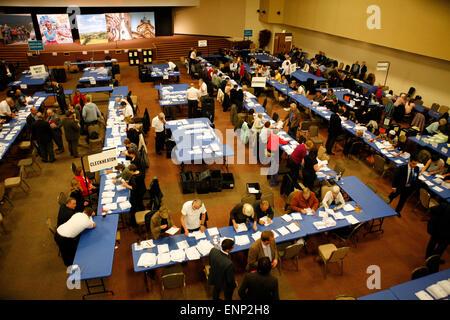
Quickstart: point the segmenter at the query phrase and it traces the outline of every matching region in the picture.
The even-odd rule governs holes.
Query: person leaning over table
[[[238,291],[241,300],[252,300],[256,301],[279,300],[278,279],[270,274],[272,268],[270,259],[267,257],[261,257],[258,261],[257,268],[257,272],[247,273],[244,278],[242,283]]]
[[[319,201],[314,193],[309,190],[311,189],[305,188],[304,187],[303,191],[297,192],[292,199],[290,205],[290,210],[293,212],[300,212],[303,214],[307,214],[307,213],[306,209],[310,208],[314,214],[315,212],[319,206]]]
[[[431,175],[438,174],[442,172],[444,168],[445,162],[440,158],[438,154],[434,153],[433,153],[421,171],[420,174],[422,174],[426,172]]]
[[[151,219],[150,226],[151,232],[154,239],[157,239],[164,236],[165,232],[171,228],[174,224],[169,212],[169,211],[166,206],[162,205],[160,208],[152,217]]]
[[[256,201],[253,205],[255,221],[262,225],[266,224],[265,223],[262,219],[262,218],[267,217],[269,225],[272,222],[274,215],[273,209],[270,205],[269,201],[265,200],[261,200],[263,201]]]
[[[250,222],[253,222],[253,228],[256,232],[257,226],[255,218],[255,213],[253,208],[251,204],[245,203],[239,203],[231,210],[230,215],[229,225],[234,227],[236,229],[238,224]]]
[[[438,121],[436,121],[432,123],[428,126],[425,129],[428,134],[432,135],[436,134],[440,132],[442,127],[443,127],[447,124],[447,120],[445,119],[441,119]]]
[[[72,265],[77,250],[79,239],[80,234],[86,229],[93,229],[96,225],[92,218],[95,214],[95,211],[91,208],[88,207],[82,212],[75,213],[68,221],[58,227],[55,233],[54,239],[58,245],[65,265],[68,266]]]
[[[114,184],[115,183],[119,182],[119,179],[123,179],[125,181],[129,181],[129,178],[130,180],[132,174],[131,173],[129,170],[129,168],[124,166],[122,163],[118,163],[115,167],[115,171],[116,169],[119,173],[120,172],[113,180]],[[107,172],[110,173],[112,172]]]
[[[181,212],[180,225],[181,223],[182,228],[181,232],[187,236],[191,232],[199,231],[204,232],[206,226],[206,222],[207,212],[205,207],[203,203],[199,198],[194,200],[185,202],[183,205]]]
[[[345,201],[343,197],[339,187],[336,185],[332,187],[332,190],[328,191],[325,195],[322,201],[322,206],[327,209],[333,204],[337,205],[332,209],[336,211],[340,209],[345,205]]]
[[[250,272],[257,269],[258,260],[263,257],[267,257],[270,259],[272,268],[276,268],[278,264],[279,255],[278,254],[278,250],[274,240],[274,233],[270,230],[266,230],[261,233],[261,237],[252,244],[249,249],[246,269]]]
[[[137,146],[135,143],[131,142],[132,141],[128,138],[125,138],[123,144],[124,142],[125,148],[126,146],[126,151],[122,151],[121,155],[125,155],[126,156],[126,160],[130,160],[131,159],[130,154],[131,151],[133,151],[137,152],[138,147]]]
[[[15,117],[16,113],[13,113],[10,108],[14,106],[14,101],[12,98],[8,97],[6,99],[1,102],[0,103],[0,119],[4,119],[8,122],[13,118]]]
[[[130,226],[136,226],[135,213],[144,209],[143,201],[143,197],[146,191],[145,176],[134,164],[130,164],[128,168],[131,174],[131,179],[127,182],[123,182],[122,186],[131,190],[130,193],[129,201],[131,205],[130,212],[131,217],[130,218]]]

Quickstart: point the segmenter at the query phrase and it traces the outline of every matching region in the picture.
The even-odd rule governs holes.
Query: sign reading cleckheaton
[[[114,148],[112,149],[104,150],[100,153],[89,155],[88,158],[89,168],[90,172],[94,172],[102,170],[111,168],[117,165],[117,150],[118,149]]]

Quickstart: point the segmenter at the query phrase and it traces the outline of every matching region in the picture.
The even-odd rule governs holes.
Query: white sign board
[[[292,42],[292,36],[286,36],[285,38],[285,42]]]
[[[114,148],[113,149],[105,150],[100,153],[95,154],[88,156],[89,171],[92,172],[96,172],[104,169],[108,169],[116,166],[118,162],[117,159],[117,150],[118,149]]]
[[[266,77],[253,77],[252,80],[251,87],[265,87],[266,83]]]
[[[206,47],[207,45],[207,40],[199,40],[198,43],[198,47]]]
[[[43,64],[41,65],[30,66],[30,70],[32,75],[36,75],[46,73],[46,70],[44,65]]]
[[[378,62],[377,65],[377,71],[385,71],[387,70],[389,66],[389,62]]]

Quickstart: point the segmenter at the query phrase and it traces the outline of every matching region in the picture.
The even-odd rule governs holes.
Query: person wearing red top
[[[86,101],[84,95],[77,90],[75,90],[73,100],[73,104],[75,107],[78,103],[82,108],[85,105]]]
[[[290,206],[290,210],[293,212],[300,212],[304,214],[307,214],[306,209],[310,208],[313,212],[314,214],[319,205],[319,201],[314,193],[309,190],[308,188],[304,188],[303,191],[301,191],[295,194],[291,201]]]
[[[305,156],[307,155],[308,151],[312,149],[314,145],[313,142],[309,140],[304,143],[306,139],[305,138],[304,136],[300,136],[299,140],[300,144],[296,147],[290,156],[288,160],[288,167],[290,168],[291,172],[291,176],[294,182],[295,183],[296,183],[299,177],[299,170]]]
[[[267,144],[267,150],[270,152],[277,152],[279,149],[279,145],[285,145],[289,142],[287,141],[282,139],[277,135],[278,131],[276,128],[270,135]]]
[[[81,167],[77,167],[75,171],[75,179],[79,180],[82,190],[82,195],[83,197],[88,195],[88,188],[89,190],[89,194],[97,193],[98,191],[96,188],[87,177],[84,176],[83,172]],[[86,182],[87,180],[87,184],[86,186]]]
[[[239,70],[240,84],[245,75],[245,67],[243,63],[241,61]]]
[[[208,77],[211,81],[212,78],[212,75],[215,70],[215,67],[213,67],[209,69],[208,72]]]

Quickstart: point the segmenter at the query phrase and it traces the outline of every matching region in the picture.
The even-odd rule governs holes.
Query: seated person
[[[283,75],[280,82],[285,85],[288,85],[288,81],[287,78]]]
[[[350,153],[352,146],[356,143],[363,142],[362,135],[363,137],[363,132],[362,130],[358,130],[354,136],[347,140],[347,141],[344,146],[343,153],[344,155],[348,155]]]
[[[290,84],[289,85],[290,88],[294,90],[296,90],[297,86],[297,84],[296,80],[292,80]]]
[[[394,130],[390,130],[387,134],[385,133],[380,133],[379,135],[372,139],[367,140],[368,142],[372,142],[378,139],[380,139],[385,140],[389,142],[394,146],[397,144],[398,140],[396,133]]]
[[[442,129],[443,127],[447,125],[447,120],[443,118],[438,121],[436,121],[432,123],[428,126],[426,127],[425,132],[431,135],[433,135],[439,133]]]
[[[58,214],[57,219],[57,223],[56,227],[58,227],[68,221],[76,212],[81,212],[76,210],[76,205],[77,203],[75,198],[70,197],[66,200],[65,204],[61,205]]]
[[[412,99],[407,99],[407,101],[405,105],[405,115],[407,115],[411,114],[412,110],[414,110],[415,106],[414,100]]]
[[[442,173],[442,172],[444,168],[445,164],[444,160],[441,159],[438,154],[434,153],[433,153],[423,168],[420,173],[422,174],[426,172],[431,175]]]
[[[230,227],[231,225],[236,229],[238,224],[242,223],[253,222],[253,228],[256,232],[257,226],[255,218],[255,213],[252,205],[247,203],[239,203],[231,210],[230,215],[230,219],[229,223]]]
[[[345,205],[345,201],[343,197],[339,187],[336,185],[332,187],[332,190],[328,191],[325,195],[322,201],[322,206],[327,209],[333,204],[337,205],[332,209],[335,211],[339,210],[341,208]]]
[[[317,90],[314,96],[313,101],[315,102],[319,102],[319,104],[322,102],[324,97],[323,98],[322,94],[320,90]]]
[[[83,212],[84,208],[89,205],[89,202],[85,200],[85,198],[83,195],[83,190],[81,186],[80,182],[78,179],[74,178],[71,182],[71,190],[70,197],[76,200],[76,203],[75,212]]]
[[[13,118],[14,118],[16,114],[11,111],[11,108],[14,108],[14,101],[12,98],[8,97],[6,99],[1,102],[0,103],[0,119],[4,119],[7,123],[8,122]]]
[[[298,86],[297,84],[297,88],[296,92],[304,96],[306,95],[305,88],[304,86],[299,84]]]
[[[93,185],[89,178],[85,177],[83,171],[81,167],[77,167],[75,171],[75,179],[77,179],[80,183],[82,189],[82,193],[83,197],[89,196],[87,195],[89,194],[98,193],[98,189]]]
[[[331,110],[335,109],[337,106],[338,101],[336,96],[332,89],[330,88],[328,91],[327,95],[324,97],[322,101],[327,108]]]
[[[264,226],[265,222],[261,220],[263,218],[267,216],[268,223],[270,224],[273,218],[274,214],[273,210],[267,200],[261,200],[263,201],[258,201],[254,203],[253,207],[255,215],[255,220],[260,224]]]
[[[151,232],[154,239],[158,239],[162,237],[164,237],[166,231],[170,229],[173,225],[173,221],[171,217],[168,209],[163,205],[156,213],[154,213],[151,219],[150,226]]]
[[[404,152],[408,152],[409,148],[408,147],[408,141],[406,135],[401,135],[398,137],[398,141],[395,147],[399,152],[393,156],[396,157],[404,153]],[[392,149],[394,148],[393,146]]]
[[[300,212],[303,214],[307,214],[307,210],[306,209],[310,208],[314,214],[319,205],[319,201],[314,193],[309,190],[311,189],[305,188],[304,187],[303,191],[296,193],[292,199],[289,207],[292,212]]]

